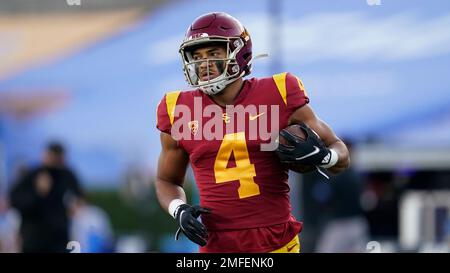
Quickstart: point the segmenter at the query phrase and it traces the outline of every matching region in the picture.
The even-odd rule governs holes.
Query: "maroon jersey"
[[[230,108],[217,105],[210,97],[199,90],[167,93],[157,107],[157,128],[163,132],[174,135],[175,127],[182,132],[184,137],[176,136],[178,143],[188,154],[200,195],[200,205],[212,209],[211,214],[202,215],[202,222],[211,233],[248,229],[259,229],[278,225],[286,229],[284,225],[292,221],[288,181],[288,170],[281,163],[274,151],[261,151],[261,144],[269,143],[268,135],[275,130],[277,136],[280,129],[287,127],[289,118],[294,111],[309,102],[301,80],[289,73],[281,73],[268,78],[245,80],[242,89],[234,101],[234,110],[240,107],[246,110],[242,113],[230,112]],[[274,243],[269,247],[280,247],[291,240],[302,228],[298,224],[294,229],[290,228],[292,234],[284,239]],[[247,251],[266,251],[267,246],[248,245]],[[220,123],[212,122],[213,117],[217,122],[217,115],[220,115]],[[204,111],[209,105],[214,111]],[[210,239],[207,246],[215,247]],[[264,231],[257,236],[266,236]],[[211,134],[215,137],[211,140]]]

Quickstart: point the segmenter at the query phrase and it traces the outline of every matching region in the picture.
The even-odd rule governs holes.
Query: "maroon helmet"
[[[195,19],[187,31],[183,42],[180,47],[179,51],[183,60],[183,68],[187,81],[191,86],[198,87],[204,92],[210,95],[216,94],[223,90],[227,85],[239,78],[247,75],[251,73],[252,45],[251,38],[246,30],[238,20],[228,14],[221,12],[215,12],[203,15]],[[224,63],[223,72],[220,76],[205,81],[201,81],[197,68],[200,62],[204,62],[205,60],[193,60],[192,51],[196,48],[215,43],[223,43],[227,51],[227,57],[224,59],[206,60],[207,61],[219,61]]]

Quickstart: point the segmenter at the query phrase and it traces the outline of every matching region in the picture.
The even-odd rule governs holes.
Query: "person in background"
[[[73,171],[66,165],[65,152],[63,145],[57,142],[50,142],[44,152],[41,165],[31,169],[15,182],[10,193],[11,206],[15,208],[19,212],[21,217],[20,234],[22,241],[21,252],[67,252],[66,246],[69,240],[69,209],[72,202],[83,196],[82,190],[79,182]]]

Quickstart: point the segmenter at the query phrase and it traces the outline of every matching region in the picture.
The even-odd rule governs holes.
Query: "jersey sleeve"
[[[157,120],[156,125],[157,129],[164,133],[171,134],[171,130],[174,119],[175,108],[180,92],[176,91],[177,92],[170,92],[165,94],[165,95],[159,103],[157,107]]]
[[[309,103],[309,99],[308,97],[302,81],[300,78],[290,73],[287,73],[286,77],[287,93],[287,105],[288,109],[294,111],[298,108],[303,106],[308,103]]]
[[[290,73],[284,72],[286,73],[281,73],[273,76],[276,85],[285,106],[286,106],[287,112],[292,113],[297,109],[303,106],[308,103],[309,103],[309,99],[301,79]]]

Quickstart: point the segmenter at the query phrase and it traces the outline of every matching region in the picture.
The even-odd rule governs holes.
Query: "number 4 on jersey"
[[[254,181],[253,179],[256,175],[254,164],[250,163],[249,155],[246,143],[244,131],[239,133],[227,134],[225,135],[220,147],[215,161],[214,168],[216,183],[224,183],[238,180],[240,184],[238,189],[239,197],[242,199],[260,194],[259,187]],[[227,168],[232,152],[234,156],[236,167]]]

